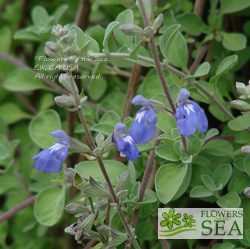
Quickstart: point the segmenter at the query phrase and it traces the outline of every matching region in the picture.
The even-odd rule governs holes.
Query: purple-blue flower
[[[124,154],[130,161],[136,161],[138,155],[141,155],[141,152],[139,152],[135,143],[133,139],[130,135],[126,134],[122,134],[123,131],[127,131],[125,130],[127,129],[125,125],[121,123],[117,123],[115,127],[114,134],[114,141],[117,145],[118,150]]]
[[[208,127],[208,121],[206,116],[204,112],[198,104],[190,100],[189,99],[189,91],[185,89],[181,89],[178,99],[179,104],[178,105],[177,112],[176,110],[175,116],[177,123],[177,128],[180,133],[183,137],[187,137],[193,135],[196,130],[196,126],[200,132],[206,132]]]
[[[46,173],[56,173],[60,171],[63,165],[63,161],[67,158],[69,148],[71,147],[70,140],[66,133],[62,130],[57,130],[51,133],[50,133],[53,138],[58,138],[62,140],[57,142],[49,148],[44,150],[43,150],[36,155],[31,158],[33,159],[38,158],[34,163],[34,167],[40,171]]]
[[[149,101],[142,96],[138,95],[132,100],[132,104],[137,105],[143,105],[143,107],[137,112],[134,123],[133,124],[130,129],[129,133],[131,137],[132,137],[136,144],[144,144],[148,142],[155,136],[156,132],[156,127],[155,125],[157,121],[157,116],[149,102]]]

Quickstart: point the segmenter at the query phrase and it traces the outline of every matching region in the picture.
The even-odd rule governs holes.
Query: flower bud
[[[96,205],[96,208],[102,210],[103,210],[107,207],[108,203],[108,201],[106,200],[99,200]]]
[[[246,187],[248,188],[245,188],[243,194],[248,198],[250,198],[250,187]]]
[[[96,150],[95,148],[93,152],[96,157],[101,157],[103,152],[103,149],[101,148],[96,148]]]
[[[144,28],[144,30],[145,34],[149,37],[152,37],[155,31],[153,27],[147,26],[149,27]]]
[[[127,198],[128,190],[126,189],[127,190],[122,190],[117,193],[117,196],[121,202],[125,200]]]
[[[111,248],[115,247],[115,248],[122,243],[128,239],[126,234],[120,232],[112,229],[111,232],[111,237],[112,239],[109,243],[108,247]]]
[[[73,92],[71,87],[70,80],[70,79],[67,73],[61,73],[59,77],[59,79],[58,79],[62,86],[70,92],[72,93]]]
[[[95,138],[96,143],[99,148],[101,148],[104,140],[104,137],[102,133],[98,133],[98,134]]]
[[[69,149],[70,152],[81,153],[86,153],[91,152],[90,148],[85,144],[74,138],[70,137],[69,136],[71,147]]]
[[[59,44],[54,42],[48,41],[47,43],[46,41],[45,47],[51,51],[55,53],[60,53],[62,52],[62,48]]]
[[[152,16],[152,1],[150,0],[142,0],[144,8],[145,8],[146,15],[149,21],[151,20]],[[140,4],[139,6],[138,0],[136,1],[136,5],[139,7],[141,14],[142,12],[142,10],[140,8]]]
[[[249,91],[249,90],[245,84],[240,82],[236,82],[236,87],[238,94],[239,94],[241,99],[247,99],[249,94],[250,94]]]
[[[109,192],[99,183],[96,181],[91,177],[89,179],[89,185],[91,185],[82,191],[85,194],[93,196],[101,197],[105,198],[109,198],[110,196]]]
[[[68,108],[74,106],[75,106],[75,101],[72,97],[64,95],[60,96],[58,96],[54,98],[55,101],[57,105],[64,108]]]
[[[245,154],[246,156],[250,156],[250,146],[244,146],[241,148],[241,152]]]
[[[135,35],[139,37],[140,38],[141,38],[146,34],[144,33],[142,28],[136,25],[132,24],[125,24],[120,26],[120,30],[123,31],[124,34],[129,35]]]
[[[236,108],[242,111],[246,111],[250,110],[250,104],[244,101],[240,100],[235,100],[230,103]]]
[[[89,211],[88,207],[86,207],[80,204],[76,203],[72,203],[68,204],[65,208],[66,211],[71,214],[75,214],[84,213]]]
[[[54,37],[59,38],[60,37],[60,33],[62,32],[63,27],[59,24],[55,25],[52,27],[52,32],[51,33]]]
[[[48,57],[53,58],[57,58],[58,56],[56,53],[52,52],[49,48],[45,46],[44,50],[45,48],[45,53]]]
[[[163,22],[163,14],[159,14],[155,20],[154,23],[153,27],[155,32],[159,29]]]
[[[80,104],[82,105],[87,101],[88,97],[89,96],[85,96],[80,99]]]
[[[128,171],[126,171],[122,173],[118,180],[115,190],[117,193],[125,188],[129,181],[130,177],[130,172]]]
[[[95,214],[91,214],[87,217],[81,222],[76,226],[75,225],[75,230],[77,231],[79,230],[83,230],[83,228],[85,232],[86,230],[87,234],[91,229],[95,219]]]
[[[104,142],[103,141],[102,148],[105,149],[111,149],[116,147],[116,143],[113,142],[113,134],[114,133],[110,134]]]
[[[74,175],[75,177],[76,171],[72,168],[65,168],[64,170],[65,176],[69,179],[73,181],[74,179]]]

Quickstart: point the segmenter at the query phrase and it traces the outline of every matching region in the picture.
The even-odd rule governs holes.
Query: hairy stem
[[[152,53],[157,71],[159,77],[164,91],[172,110],[175,115],[176,109],[176,107],[172,97],[168,86],[162,69],[161,64],[161,63],[157,49],[154,38],[154,36],[153,34],[150,38],[150,45]],[[141,12],[145,28],[146,27],[150,27],[151,25],[146,13],[145,7],[142,0],[138,0],[139,8]],[[185,138],[181,136],[183,145],[185,151],[187,151],[187,145],[186,138]]]
[[[208,48],[208,44],[205,44],[202,48],[200,52],[192,64],[189,70],[191,75],[193,75],[195,71],[199,65],[205,54]]]
[[[143,200],[146,188],[150,174],[152,167],[154,159],[155,154],[155,150],[152,150],[150,153],[144,173],[140,190],[139,198],[139,202],[141,202]],[[132,219],[132,226],[134,229],[136,225],[138,220],[140,209],[136,209],[134,215]],[[160,141],[159,139],[158,141],[158,136],[159,136],[164,133],[161,131],[160,130],[156,138],[154,145],[154,147],[157,147],[159,145]]]
[[[140,249],[140,247],[131,230],[130,229],[128,224],[126,220],[120,205],[109,177],[104,165],[103,161],[101,157],[97,157],[97,160],[104,177],[108,186],[111,195],[113,200],[116,204],[117,210],[123,224],[133,244],[136,249]],[[96,147],[93,139],[89,129],[83,112],[80,103],[80,99],[79,94],[76,90],[75,83],[72,77],[72,73],[68,72],[72,89],[73,89],[73,93],[76,104],[77,110],[78,115],[81,122],[85,131],[86,137],[89,143],[92,150],[94,150]]]

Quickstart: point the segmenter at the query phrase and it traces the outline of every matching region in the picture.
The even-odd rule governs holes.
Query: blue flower
[[[148,142],[155,136],[156,132],[156,127],[155,125],[157,121],[157,116],[149,102],[149,101],[142,96],[138,95],[132,100],[132,104],[137,105],[143,105],[143,107],[137,112],[134,123],[133,124],[130,129],[129,133],[130,135],[134,140],[136,144],[144,144]]]
[[[206,116],[204,112],[198,104],[190,100],[189,99],[189,91],[185,89],[181,89],[178,99],[179,104],[177,110],[175,114],[175,116],[177,123],[177,128],[180,133],[183,137],[187,137],[193,135],[196,130],[196,126],[200,132],[206,132],[208,127],[208,121]]]
[[[114,134],[114,141],[117,145],[118,150],[124,154],[130,161],[136,161],[138,155],[141,155],[141,152],[139,152],[135,143],[133,139],[130,135],[126,134],[122,134],[123,131],[127,131],[125,130],[127,129],[125,125],[121,123],[117,123],[115,127]]]
[[[53,132],[52,131],[51,136],[54,138],[58,138],[62,140],[57,142],[49,148],[40,152],[36,155],[31,158],[33,159],[38,158],[34,163],[34,167],[40,171],[46,173],[56,173],[60,171],[63,165],[63,161],[67,158],[69,148],[71,147],[70,140],[66,133],[62,130],[57,130]]]

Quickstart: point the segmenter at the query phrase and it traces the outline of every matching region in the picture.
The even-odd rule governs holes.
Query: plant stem
[[[76,25],[80,27],[83,31],[87,27],[89,19],[90,10],[91,4],[89,0],[80,0],[80,4],[78,10],[75,21]]]
[[[145,192],[147,184],[149,178],[153,163],[155,154],[155,150],[152,150],[150,153],[144,173],[140,190],[139,198],[139,202],[143,202],[142,201],[144,197]],[[135,228],[136,225],[138,220],[140,209],[139,207],[138,209],[136,209],[132,219],[132,223],[131,223],[133,228]],[[158,141],[158,136],[159,136],[164,133],[161,131],[159,131],[154,144],[154,147],[156,147],[159,145],[160,141],[159,139]]]
[[[28,206],[35,202],[35,200],[37,196],[38,195],[35,195],[25,201],[16,206],[8,211],[2,215],[0,217],[0,223],[7,219],[9,219],[11,217],[16,213]]]
[[[97,241],[95,239],[91,239],[86,245],[84,248],[85,249],[89,249],[93,247]]]
[[[206,94],[215,105],[228,117],[231,119],[235,119],[234,118],[224,107],[219,101],[203,87],[200,85],[198,81],[194,81],[194,85],[205,94]],[[104,53],[89,53],[88,56],[92,58],[97,57],[114,57],[125,58],[129,58],[129,54],[125,53],[111,53],[108,55]],[[160,63],[161,67],[167,70],[181,78],[184,78],[188,76],[184,73],[176,69],[170,65],[164,64],[165,63]],[[154,65],[154,61],[153,59],[138,55],[137,54],[137,59],[148,63],[152,64],[152,66],[156,66]]]
[[[168,86],[162,69],[161,63],[154,39],[154,35],[153,34],[150,38],[150,44],[151,50],[154,60],[154,61],[157,71],[159,77],[164,91],[172,110],[175,115],[176,111],[176,107],[172,97]],[[142,0],[138,0],[139,8],[141,12],[145,28],[146,27],[150,27],[151,25],[146,13],[145,7]],[[181,138],[183,145],[185,151],[187,152],[187,145],[186,138],[181,136]]]
[[[128,224],[126,220],[118,200],[111,182],[104,165],[103,161],[101,157],[97,157],[97,160],[99,165],[107,184],[113,200],[116,204],[117,210],[123,224],[133,244],[136,249],[140,249],[140,247],[138,243],[130,229]],[[92,150],[94,150],[96,147],[88,126],[80,104],[80,99],[79,94],[76,90],[75,83],[72,77],[72,73],[68,71],[68,75],[70,79],[71,86],[73,90],[73,93],[76,104],[77,110],[78,115],[81,122],[85,131],[86,137],[89,143]]]
[[[191,75],[193,75],[195,71],[199,65],[205,54],[208,48],[208,44],[205,44],[202,48],[200,52],[192,64],[189,70]]]

